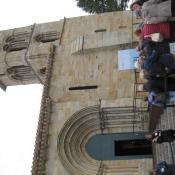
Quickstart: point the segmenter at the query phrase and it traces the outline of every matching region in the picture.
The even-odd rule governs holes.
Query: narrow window
[[[99,87],[96,85],[92,85],[94,86],[80,86],[74,87],[70,87],[69,90],[84,90],[93,89],[97,89]]]
[[[128,27],[127,26],[119,26],[119,29],[123,29]]]
[[[98,29],[93,32],[99,33],[97,32],[106,32],[108,30],[104,29]]]

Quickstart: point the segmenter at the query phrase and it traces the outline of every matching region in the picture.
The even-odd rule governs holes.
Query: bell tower
[[[118,51],[132,48],[137,41],[133,34],[133,28],[138,25],[130,11],[124,11],[64,19],[59,21],[41,24],[36,24],[29,26],[0,32],[0,87],[5,90],[7,86],[23,84],[40,83],[44,85],[40,114],[38,124],[32,170],[32,175],[122,175],[148,175],[152,167],[152,163],[151,152],[148,156],[142,155],[142,148],[138,156],[137,150],[135,155],[131,155],[117,151],[124,146],[128,152],[131,146],[134,151],[143,138],[144,132],[148,131],[148,115],[142,111],[135,111],[133,107],[135,74],[133,70],[118,71]],[[138,104],[143,107],[145,105],[138,99]],[[109,154],[102,154],[108,149],[110,149]],[[95,142],[100,142],[97,147],[93,146]],[[95,156],[97,151],[100,158],[96,159]]]
[[[46,75],[46,69],[49,58],[51,54],[50,49],[51,51],[51,43],[55,42],[55,41],[59,40],[60,34],[59,28],[60,22],[58,22],[58,27],[56,28],[54,27],[54,23],[50,24],[45,24],[43,29],[41,29],[43,25],[38,24],[33,24],[33,25],[21,28],[17,28],[9,30],[1,31],[0,34],[0,45],[1,49],[0,56],[0,86],[4,91],[7,86],[25,84],[30,84],[39,83],[44,84],[45,79]],[[49,25],[49,27],[45,26]]]

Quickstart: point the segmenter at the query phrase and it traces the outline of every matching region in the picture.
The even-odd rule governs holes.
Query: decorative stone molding
[[[92,159],[85,151],[85,145],[87,141],[91,136],[95,134],[100,133],[100,129],[99,110],[99,106],[92,106],[94,107],[89,107],[81,110],[74,114],[65,124],[58,137],[58,143],[57,147],[58,151],[58,155],[62,163],[65,167],[67,169],[74,175],[81,174],[87,174],[91,175],[97,173],[100,162]]]

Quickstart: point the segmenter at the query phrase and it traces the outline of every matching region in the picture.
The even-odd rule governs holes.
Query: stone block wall
[[[124,160],[106,161],[98,161],[91,158],[87,153],[85,149],[85,145],[90,137],[98,133],[109,133],[133,132],[133,119],[134,115],[132,110],[134,86],[134,70],[118,71],[118,50],[127,49],[131,48],[136,39],[133,35],[133,29],[139,24],[132,16],[131,11],[123,11],[65,19],[55,22],[40,24],[36,24],[22,28],[3,31],[0,32],[0,82],[5,86],[22,84],[41,83],[49,87],[47,97],[51,101],[52,106],[49,112],[50,115],[48,121],[49,129],[44,138],[47,143],[45,150],[40,150],[40,147],[36,146],[38,151],[46,153],[46,158],[36,159],[36,165],[38,161],[45,162],[41,169],[48,175],[55,175],[59,174],[66,175],[93,175],[97,174],[116,175],[147,175],[152,163],[151,159]],[[136,117],[135,131],[142,132],[147,131],[147,121],[141,114],[137,114]],[[49,84],[44,84],[48,67],[48,60],[54,56],[52,72],[49,78]],[[53,44],[56,48],[53,55],[51,50]],[[115,112],[113,116],[108,110],[112,108]],[[42,122],[46,122],[39,119],[39,126],[42,126]],[[36,145],[44,141],[37,140]],[[41,129],[39,133],[46,132]],[[41,116],[45,112],[41,110]],[[46,98],[45,93],[42,98]]]

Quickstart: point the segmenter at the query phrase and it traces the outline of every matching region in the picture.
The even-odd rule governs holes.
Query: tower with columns
[[[9,86],[15,85],[39,83],[44,84],[43,93],[41,101],[41,108],[38,123],[32,169],[32,175],[140,175],[148,175],[152,167],[152,160],[151,156],[135,154],[129,155],[126,150],[119,154],[119,147],[129,149],[130,143],[136,140],[142,140],[144,132],[148,132],[148,119],[147,115],[140,112],[133,112],[134,85],[135,75],[134,70],[118,71],[118,50],[127,49],[132,48],[137,41],[133,34],[133,29],[137,24],[130,11],[123,11],[71,18],[59,20],[61,21],[39,24],[34,24],[30,26],[1,31],[0,34],[0,87],[4,90]]]

